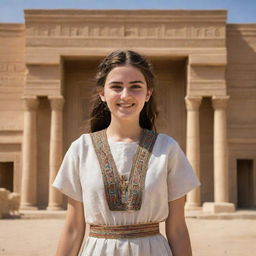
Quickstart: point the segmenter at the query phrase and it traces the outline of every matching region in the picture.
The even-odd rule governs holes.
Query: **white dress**
[[[136,224],[152,222],[161,222],[165,221],[168,215],[168,202],[180,198],[196,187],[200,185],[199,181],[187,159],[177,142],[171,137],[159,132],[148,163],[148,168],[145,180],[145,187],[143,193],[141,209],[137,211],[110,211],[106,200],[103,180],[99,163],[89,134],[84,134],[74,141],[66,153],[58,173],[52,186],[58,189],[68,196],[76,200],[83,202],[85,219],[87,224],[119,225]],[[88,237],[82,250],[81,256],[171,256],[172,253],[167,240],[160,234],[146,237],[129,239],[111,239]],[[133,157],[137,148],[138,142],[115,142],[108,139],[109,144],[117,169],[120,174],[129,175]]]

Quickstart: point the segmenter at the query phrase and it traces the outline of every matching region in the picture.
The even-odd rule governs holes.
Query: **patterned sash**
[[[106,198],[109,208],[112,211],[140,210],[142,201],[142,195],[144,188],[146,174],[148,167],[148,162],[152,152],[154,144],[156,140],[158,134],[154,131],[146,129],[143,129],[137,148],[136,152],[133,159],[133,162],[129,178],[128,189],[128,198],[126,202],[122,202],[121,183],[121,179],[116,167],[108,142],[106,133],[106,129],[91,133],[90,134],[93,144],[100,166],[103,178]]]
[[[92,237],[110,239],[123,239],[136,238],[150,236],[159,234],[159,223],[146,223],[144,224],[120,225],[96,225],[90,224],[90,231],[89,236]]]

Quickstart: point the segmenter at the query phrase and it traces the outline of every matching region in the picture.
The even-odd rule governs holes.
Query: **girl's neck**
[[[140,137],[142,129],[139,124],[139,122],[118,122],[112,119],[110,124],[107,128],[107,132],[106,130],[107,136],[109,139],[110,137],[112,141],[116,141],[131,142],[138,141]]]

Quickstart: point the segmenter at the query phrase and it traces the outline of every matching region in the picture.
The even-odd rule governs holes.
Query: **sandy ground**
[[[187,224],[189,229],[193,250],[193,256],[252,256],[256,255],[256,220],[242,220],[238,219],[232,220],[215,220],[195,219],[187,218]],[[64,219],[18,219],[14,220],[0,220],[0,256],[54,256],[60,234],[64,223]]]

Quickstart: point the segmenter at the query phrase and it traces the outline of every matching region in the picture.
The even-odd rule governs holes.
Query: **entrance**
[[[13,162],[0,162],[0,188],[4,188],[12,192],[13,192],[13,171],[14,167]]]
[[[238,159],[237,162],[237,183],[238,199],[237,204],[238,202],[238,208],[252,208],[254,203],[254,185],[253,164],[253,160],[243,159]]]
[[[165,133],[175,138],[185,151],[186,139],[186,112],[184,98],[186,94],[186,78],[185,71],[186,63],[184,58],[176,59],[158,58],[149,58],[152,62],[157,79],[157,86],[155,90],[157,105],[160,111],[158,119],[156,121],[157,131],[160,133]],[[88,131],[88,122],[89,114],[88,110],[90,105],[90,93],[95,87],[95,79],[94,79],[100,59],[96,58],[80,60],[69,60],[64,63],[64,95],[65,99],[64,112],[64,153],[67,150],[71,143],[83,133]]]

